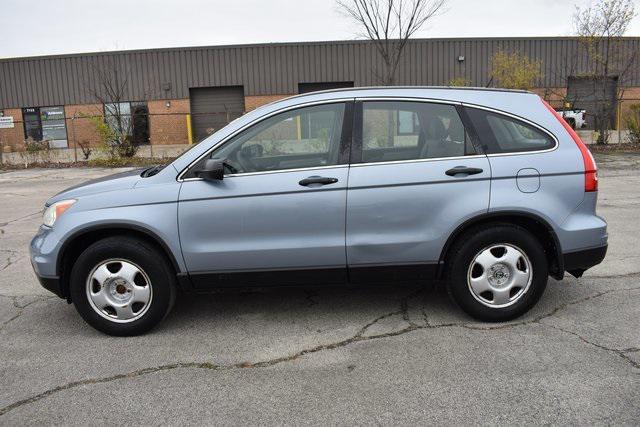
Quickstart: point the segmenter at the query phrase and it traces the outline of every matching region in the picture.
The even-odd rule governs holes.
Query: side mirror
[[[224,159],[207,159],[201,169],[195,171],[196,176],[205,180],[223,180],[224,174]]]

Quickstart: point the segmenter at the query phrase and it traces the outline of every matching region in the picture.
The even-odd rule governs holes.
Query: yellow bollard
[[[193,144],[193,140],[192,125],[191,118],[190,114],[187,114],[186,117],[187,132],[188,136],[188,141],[189,145],[192,145]]]

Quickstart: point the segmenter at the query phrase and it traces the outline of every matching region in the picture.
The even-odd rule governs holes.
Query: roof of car
[[[495,92],[529,93],[533,93],[525,90],[500,88],[451,86],[364,86],[362,87],[339,88],[313,92],[292,96],[291,98],[300,97],[315,94],[329,93],[338,92],[359,91],[384,90],[409,90],[413,89],[420,90],[455,90],[472,91]]]
[[[259,109],[263,111],[285,105],[294,105],[304,103],[308,101],[320,101],[346,98],[369,97],[379,97],[383,98],[396,96],[409,98],[442,99],[460,102],[465,101],[469,102],[485,100],[493,95],[500,97],[515,95],[537,95],[531,91],[497,88],[440,86],[375,86],[373,87],[361,87],[333,89],[306,93],[292,96],[263,105]]]

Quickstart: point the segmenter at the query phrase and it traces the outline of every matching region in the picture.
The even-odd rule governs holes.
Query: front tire
[[[107,334],[117,336],[130,336],[142,334],[153,328],[167,315],[174,303],[176,291],[175,276],[168,266],[165,256],[146,242],[139,239],[121,236],[116,236],[103,239],[89,246],[79,257],[72,268],[70,276],[70,294],[76,309],[86,322],[96,329]]]
[[[481,321],[497,322],[511,320],[525,313],[538,301],[545,290],[548,278],[548,264],[543,247],[533,235],[521,227],[509,224],[496,224],[470,230],[458,238],[449,252],[451,258],[448,263],[446,278],[448,291],[453,300],[468,314]]]

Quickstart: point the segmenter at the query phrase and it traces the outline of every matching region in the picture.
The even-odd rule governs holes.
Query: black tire
[[[529,232],[521,227],[511,224],[496,223],[472,229],[466,232],[457,239],[451,248],[447,262],[446,277],[448,293],[453,300],[461,309],[474,318],[482,321],[495,322],[507,321],[519,317],[533,307],[540,298],[545,290],[548,278],[548,262],[543,248],[538,240]],[[515,247],[524,253],[529,260],[532,277],[527,288],[522,288],[522,294],[510,305],[506,307],[491,307],[484,304],[474,294],[469,283],[468,275],[472,275],[471,265],[477,255],[487,248],[502,244]]]
[[[82,318],[94,328],[109,335],[118,336],[132,336],[142,334],[152,329],[169,313],[175,300],[177,286],[175,276],[165,255],[143,240],[135,238],[122,236],[114,236],[97,241],[87,248],[78,258],[74,264],[70,276],[70,293],[72,301]],[[87,293],[87,282],[90,274],[95,267],[110,259],[118,259],[133,263],[149,277],[152,294],[149,306],[140,317],[127,323],[120,323],[107,319],[98,313],[89,300]]]

